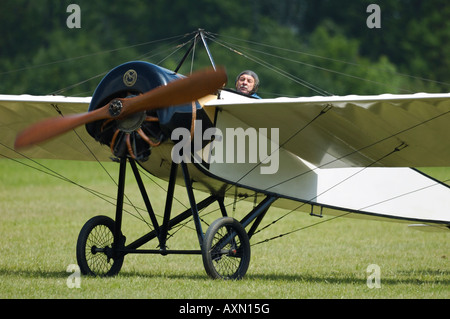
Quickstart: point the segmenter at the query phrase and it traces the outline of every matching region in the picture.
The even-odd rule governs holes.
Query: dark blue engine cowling
[[[168,139],[173,129],[180,127],[191,128],[192,116],[192,103],[182,105],[146,112],[146,116],[157,117],[159,121],[144,121],[132,130],[124,130],[119,120],[110,121],[104,120],[86,124],[86,128],[89,134],[101,143],[111,146],[112,141],[114,145],[111,148],[115,156],[120,157],[131,153],[127,150],[132,146],[132,152],[136,159],[143,161],[147,159],[150,154],[151,145],[143,139],[136,131],[139,127],[155,144]],[[106,75],[99,84],[94,93],[89,108],[89,112],[108,104],[113,98],[124,98],[144,93],[162,85],[181,78],[182,76],[174,72],[147,62],[139,61],[133,61],[117,66]],[[196,103],[197,110],[196,118],[203,121],[203,129],[213,126],[200,105]]]

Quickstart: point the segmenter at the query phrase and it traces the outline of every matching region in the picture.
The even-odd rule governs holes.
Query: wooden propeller
[[[130,98],[121,98],[115,99],[106,105],[93,111],[84,113],[46,119],[29,127],[17,135],[15,142],[15,148],[19,149],[36,144],[57,136],[77,127],[95,121],[106,119],[119,119],[138,112],[178,105],[191,102],[210,94],[214,93],[226,83],[227,79],[226,72],[222,67],[215,70],[208,70],[195,73],[189,77],[174,81],[164,86],[158,87],[141,95]]]

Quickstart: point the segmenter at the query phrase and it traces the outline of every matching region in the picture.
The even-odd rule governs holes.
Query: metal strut
[[[197,203],[192,188],[192,183],[186,163],[177,164],[172,162],[170,174],[163,220],[160,226],[158,222],[137,166],[135,160],[130,157],[120,157],[120,163],[119,178],[116,203],[116,210],[114,232],[114,248],[113,250],[116,255],[125,255],[131,253],[153,253],[165,255],[170,254],[201,254],[201,247],[203,243],[203,233],[199,213],[199,209],[204,209],[214,202],[219,200],[219,206],[222,199],[212,195]],[[126,170],[127,162],[129,162],[132,169],[154,229],[125,247],[125,238],[121,232],[125,191]],[[166,243],[168,236],[168,230],[192,216],[195,224],[200,246],[200,250],[167,250]],[[174,192],[177,176],[178,165],[181,165],[186,188],[190,204],[190,208],[171,219],[172,204],[174,196]],[[159,240],[159,249],[137,249],[155,238]]]
[[[204,30],[202,29],[200,29],[198,30],[203,44],[206,50],[207,54],[213,67],[215,71],[216,69],[216,67],[210,51],[208,46],[206,42],[206,40],[204,36]]]
[[[207,53],[209,59],[214,70],[216,70],[216,67],[210,51],[205,38],[204,33],[204,29],[198,29],[198,32],[197,32],[191,45],[175,69],[174,72],[178,73],[179,70],[184,63],[185,61],[188,56],[192,51],[199,39],[200,38]]]
[[[120,160],[119,178],[116,205],[116,209],[114,229],[114,244],[116,249],[121,248],[119,244],[123,241],[121,233],[122,218],[124,197],[125,183],[126,172],[127,158],[123,156]]]
[[[193,181],[190,176],[187,163],[181,162],[180,164],[172,163],[171,167],[168,187],[164,212],[163,221],[161,225],[158,222],[137,166],[135,160],[130,157],[121,157],[116,206],[116,212],[114,228],[114,234],[113,255],[118,256],[123,256],[130,253],[147,254],[159,254],[163,255],[174,254],[202,254],[202,249],[204,241],[204,235],[199,214],[199,210],[203,209],[215,202],[218,203],[223,216],[227,216],[227,214],[223,200],[225,198],[213,194],[197,203],[194,194],[192,186]],[[121,232],[125,191],[126,170],[127,162],[129,162],[132,169],[154,229],[129,244],[125,246],[125,238]],[[168,231],[190,217],[192,217],[195,225],[196,231],[200,246],[199,250],[167,250],[166,243],[168,236]],[[240,221],[243,227],[247,227],[253,222],[248,233],[249,239],[254,234],[265,214],[277,197],[273,195],[267,195],[265,199],[261,202]],[[174,196],[174,190],[177,178],[178,165],[181,166],[186,189],[189,200],[190,207],[183,212],[172,218],[171,219],[172,204]],[[159,240],[159,249],[138,249],[142,246],[155,238]]]
[[[183,173],[186,188],[190,204],[192,214],[196,228],[198,238],[200,246],[201,248],[203,245],[204,236],[203,234],[200,217],[199,216],[198,209],[192,187],[192,184],[186,162],[181,162],[181,165]]]

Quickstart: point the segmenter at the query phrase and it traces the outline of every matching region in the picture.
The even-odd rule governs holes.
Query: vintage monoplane
[[[0,130],[4,157],[20,157],[92,160],[108,161],[112,158],[120,163],[115,221],[107,216],[95,216],[82,227],[77,244],[77,260],[83,274],[107,276],[119,273],[126,254],[138,253],[159,254],[201,254],[206,271],[212,278],[241,278],[246,274],[250,260],[250,240],[271,206],[309,213],[316,216],[329,215],[412,222],[417,228],[449,231],[450,227],[450,186],[425,174],[416,167],[448,167],[450,163],[450,94],[425,94],[358,96],[338,96],[262,99],[254,99],[223,88],[227,80],[225,69],[215,68],[187,77],[148,62],[132,61],[118,66],[109,72],[99,84],[92,97],[84,98],[54,96],[0,95]],[[129,244],[122,232],[125,174],[128,165],[132,169],[154,229]],[[170,250],[166,244],[169,230],[192,216],[201,249],[195,250]],[[169,183],[162,221],[157,219],[137,166]],[[228,216],[223,197],[236,195],[256,201],[254,208],[240,221]],[[186,187],[190,205],[188,209],[172,218],[172,201],[176,183]],[[204,232],[198,211],[217,202],[222,215]],[[194,189],[209,193],[206,199],[196,202]],[[157,249],[141,249],[150,240],[157,240]],[[177,174],[179,165],[183,174]]]

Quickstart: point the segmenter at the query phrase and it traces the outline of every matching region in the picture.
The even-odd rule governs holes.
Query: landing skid
[[[270,206],[277,198],[270,194],[252,210],[240,221],[228,216],[224,202],[224,198],[213,194],[197,203],[194,194],[187,164],[183,162],[179,164],[172,163],[162,224],[158,223],[147,192],[134,159],[124,156],[120,161],[119,179],[117,197],[115,220],[105,216],[96,216],[87,221],[80,232],[77,243],[77,261],[83,275],[106,276],[113,276],[119,273],[126,254],[158,254],[162,255],[179,254],[187,254],[202,255],[203,263],[207,274],[214,279],[240,279],[245,276],[250,262],[250,240]],[[126,170],[128,162],[131,167],[153,226],[152,230],[130,244],[126,244],[126,238],[122,233],[122,224]],[[169,230],[181,223],[192,216],[199,244],[199,250],[174,250],[168,249],[166,244]],[[189,208],[172,218],[172,205],[178,170],[178,166],[181,166],[190,206]],[[199,211],[216,202],[219,204],[222,217],[214,221],[204,233],[202,228]],[[156,239],[159,249],[141,249],[143,245]],[[244,227],[250,226],[248,233]]]

